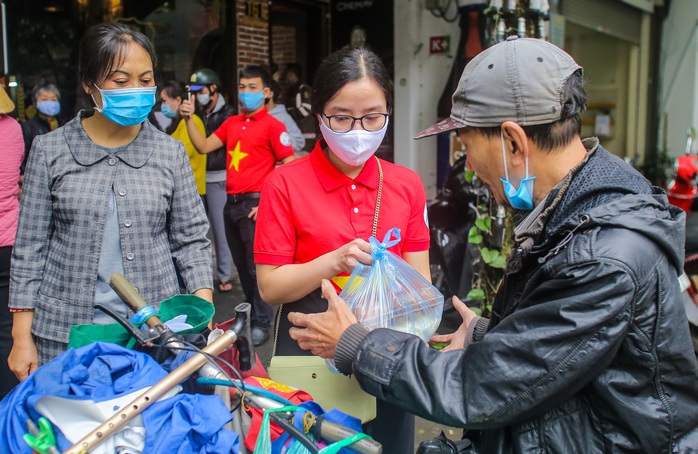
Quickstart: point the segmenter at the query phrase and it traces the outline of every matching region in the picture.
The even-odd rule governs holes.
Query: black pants
[[[8,307],[9,299],[9,284],[11,253],[12,249],[11,246],[0,247],[0,400],[6,396],[19,382],[15,375],[10,370],[8,364],[8,357],[13,344],[11,332],[12,332],[12,315],[9,311]]]
[[[377,415],[375,419],[363,425],[362,428],[363,432],[369,435],[383,446],[383,453],[401,453],[410,454],[414,453],[415,416],[385,401],[379,399],[377,402]]]
[[[241,200],[237,202],[233,202],[229,199],[224,208],[224,218],[227,242],[230,249],[233,261],[238,273],[245,300],[252,305],[251,326],[268,329],[273,319],[273,309],[262,300],[259,294],[257,283],[256,269],[254,261],[253,247],[256,222],[248,217],[251,209],[258,206],[259,200]]]

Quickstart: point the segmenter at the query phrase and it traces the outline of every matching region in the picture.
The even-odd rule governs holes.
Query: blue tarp
[[[115,344],[97,342],[78,349],[70,349],[52,361],[39,368],[13,390],[0,404],[0,452],[31,454],[31,450],[21,436],[27,432],[26,420],[30,418],[37,422],[40,415],[33,406],[41,396],[56,396],[74,399],[90,399],[96,402],[101,402],[151,386],[167,375],[167,371],[147,354],[126,349]],[[239,445],[238,434],[221,428],[231,419],[231,414],[218,396],[181,393],[175,396],[153,404],[142,413],[146,430],[145,453],[206,453],[217,454],[238,453]],[[66,450],[73,445],[58,430],[56,436],[59,450]]]

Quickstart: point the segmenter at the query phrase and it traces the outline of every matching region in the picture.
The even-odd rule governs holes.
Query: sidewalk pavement
[[[233,268],[233,274],[230,279],[233,284],[233,290],[224,294],[214,288],[214,303],[216,311],[213,319],[214,323],[219,323],[233,318],[235,306],[244,301],[244,298],[236,271]],[[463,430],[444,426],[420,418],[416,418],[415,441],[415,448],[418,447],[420,442],[429,439],[436,437],[443,430],[450,439],[460,439]],[[270,333],[270,338],[261,346],[256,348],[256,352],[259,356],[264,366],[268,366],[271,356],[273,340],[273,333]]]

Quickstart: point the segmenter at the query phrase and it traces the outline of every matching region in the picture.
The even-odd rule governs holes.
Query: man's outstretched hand
[[[295,340],[302,349],[311,351],[314,355],[329,359],[333,358],[337,342],[346,329],[351,325],[357,323],[357,319],[342,299],[337,294],[331,283],[327,280],[323,279],[321,287],[323,296],[328,300],[328,310],[322,313],[308,314],[294,312],[288,313],[288,320],[297,327],[290,328],[290,337]]]
[[[464,348],[466,335],[469,326],[478,315],[459,299],[455,296],[453,296],[452,301],[454,307],[464,320],[456,332],[445,335],[434,335],[431,339],[432,342],[446,343],[449,345],[441,351],[450,351]]]

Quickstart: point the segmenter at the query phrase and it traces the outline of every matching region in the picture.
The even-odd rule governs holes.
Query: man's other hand
[[[453,296],[452,301],[454,307],[461,316],[463,320],[463,322],[456,332],[446,335],[436,335],[432,336],[431,341],[441,343],[447,343],[450,344],[441,351],[449,351],[463,349],[465,344],[465,339],[466,333],[470,324],[477,316],[477,314],[455,296]]]

